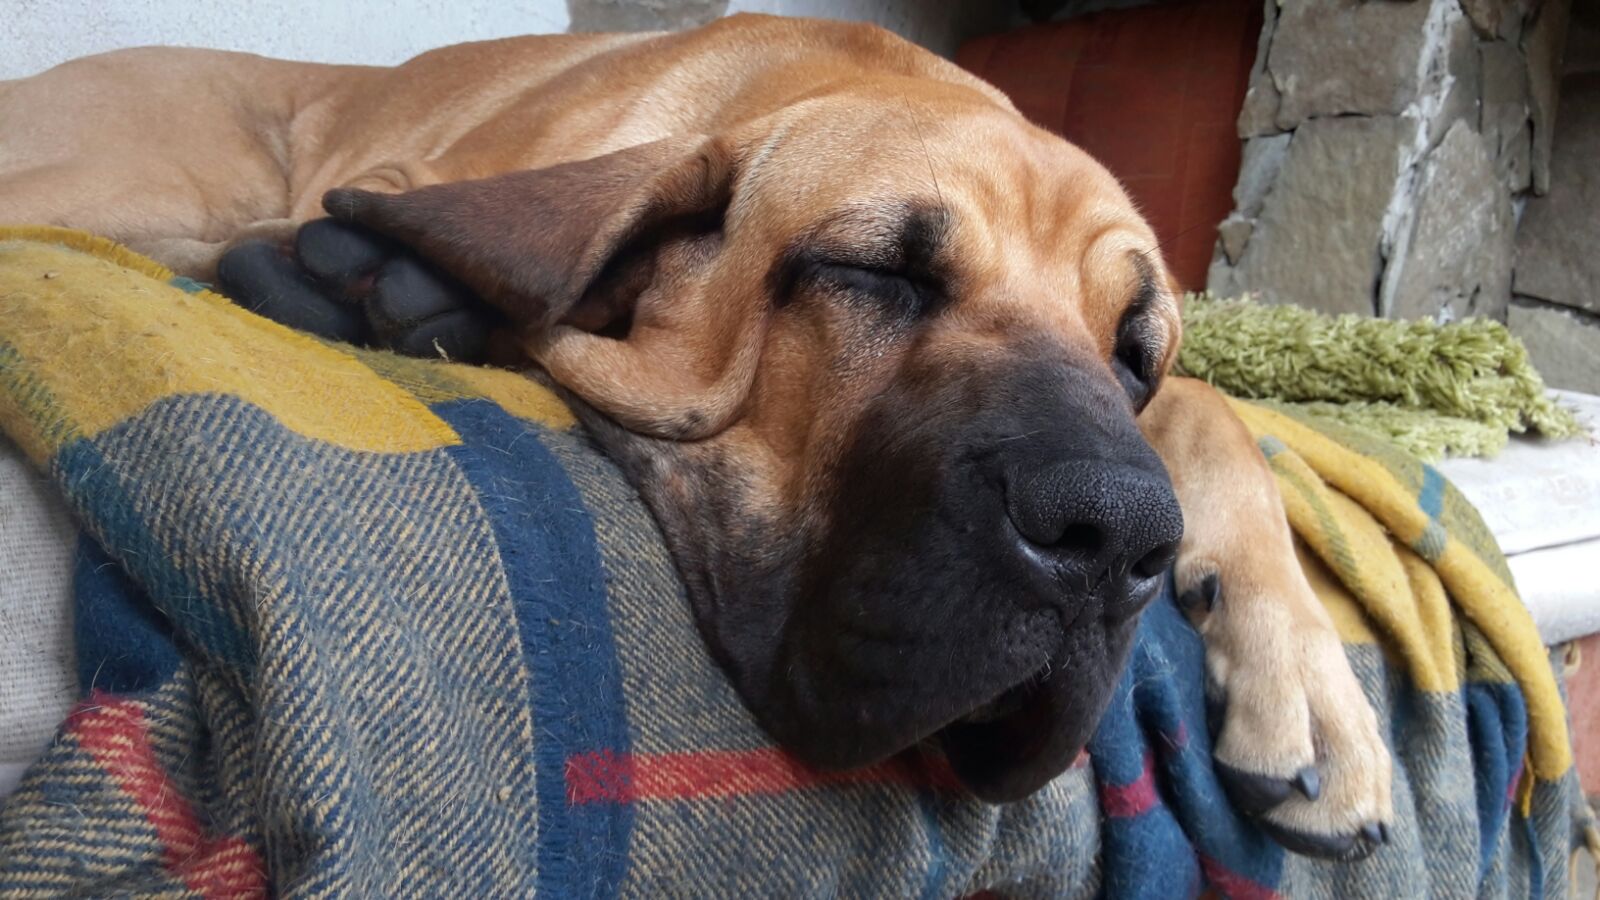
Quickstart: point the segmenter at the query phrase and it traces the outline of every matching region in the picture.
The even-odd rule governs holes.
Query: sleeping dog
[[[1300,568],[1269,469],[1221,397],[1201,383],[1166,375],[1180,341],[1179,303],[1153,235],[1113,177],[1077,148],[1027,123],[999,92],[937,57],[872,26],[738,16],[683,34],[530,37],[442,48],[394,68],[309,65],[213,51],[144,49],[93,56],[0,88],[0,221],[70,225],[116,238],[289,324],[413,353],[530,360],[567,393],[597,441],[622,466],[662,525],[706,644],[763,728],[801,759],[820,767],[860,766],[935,740],[974,795],[998,803],[1027,796],[1065,769],[1088,740],[1116,683],[1139,616],[1170,571],[1205,640],[1210,688],[1220,705],[1216,761],[1235,801],[1289,849],[1332,857],[1359,857],[1386,836],[1391,766],[1376,721]]]

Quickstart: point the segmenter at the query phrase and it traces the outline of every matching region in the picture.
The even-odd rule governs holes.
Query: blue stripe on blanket
[[[171,549],[147,526],[146,513],[152,501],[142,483],[131,492],[120,474],[120,467],[109,463],[103,454],[101,442],[79,439],[62,448],[55,460],[56,474],[66,491],[69,502],[80,512],[102,544],[114,548],[136,581],[148,587],[150,596],[162,598],[169,605],[162,612],[184,622],[184,636],[213,657],[225,660],[247,673],[254,668],[255,658],[252,643],[220,605],[205,596],[190,574],[173,561]],[[171,462],[180,466],[184,457],[180,453]],[[137,431],[126,424],[113,431]]]
[[[1512,683],[1469,682],[1464,689],[1466,706],[1468,737],[1472,746],[1480,838],[1479,879],[1485,878],[1494,859],[1498,844],[1505,833],[1514,790],[1520,778],[1528,728],[1526,708],[1520,690]]]
[[[392,455],[357,452],[302,437],[259,408],[231,396],[185,395],[159,401],[72,452],[72,460],[94,461],[80,477],[67,461],[58,462],[73,483],[98,485],[84,495],[108,552],[130,570],[176,627],[182,649],[208,651],[192,661],[211,668],[250,712],[264,806],[259,812],[275,879],[296,892],[343,891],[387,877],[417,878],[455,896],[484,896],[514,885],[532,890],[540,810],[527,799],[537,795],[529,744],[527,680],[496,535],[474,487],[445,449]],[[248,624],[248,658],[261,660],[251,677],[211,640],[217,621]]]
[[[928,856],[928,868],[920,896],[926,900],[943,896],[946,892],[946,878],[949,861],[938,813],[936,798],[928,790],[921,790],[918,799],[923,828],[926,835]]]
[[[73,573],[75,603],[73,623],[79,689],[85,696],[94,689],[121,694],[138,693],[160,687],[178,669],[180,657],[170,621],[153,606],[144,591],[131,581],[122,568],[93,540],[80,535]]]
[[[1284,852],[1234,813],[1213,770],[1203,685],[1203,644],[1175,605],[1170,588],[1144,613],[1129,661],[1089,748],[1099,782],[1105,859],[1117,862],[1106,867],[1104,889],[1109,896],[1156,899],[1197,895],[1203,882],[1235,889],[1228,894],[1242,894],[1253,888],[1260,895],[1268,894],[1280,881]]]
[[[628,753],[629,738],[620,671],[607,610],[606,585],[591,517],[561,463],[539,442],[539,427],[514,418],[492,402],[477,400],[439,404],[433,410],[460,434],[464,443],[446,450],[465,473],[489,515],[513,599],[531,681],[539,820],[539,893],[561,897],[615,897],[626,870],[633,809],[628,804],[567,804],[566,760],[575,753]]]

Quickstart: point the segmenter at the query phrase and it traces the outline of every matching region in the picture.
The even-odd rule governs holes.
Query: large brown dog
[[[211,277],[224,250],[255,234],[286,240],[327,206],[352,240],[380,232],[451,274],[509,318],[526,353],[572,396],[598,440],[623,465],[663,525],[706,641],[763,727],[818,766],[862,765],[935,737],[976,795],[999,802],[1026,796],[1064,769],[1087,740],[1118,677],[1137,617],[1175,558],[1178,590],[1192,599],[1222,713],[1216,755],[1237,800],[1292,850],[1358,856],[1384,837],[1390,814],[1390,759],[1332,625],[1302,575],[1271,476],[1244,428],[1206,385],[1164,376],[1180,339],[1179,311],[1153,235],[1109,173],[1071,145],[1026,123],[1000,93],[936,57],[871,26],[741,16],[678,35],[532,37],[444,48],[392,69],[297,64],[218,52],[146,48],[80,60],[0,88],[0,221],[64,224],[112,236],[199,277]],[[370,274],[314,290],[371,294]],[[415,334],[419,321],[390,322],[389,342]]]

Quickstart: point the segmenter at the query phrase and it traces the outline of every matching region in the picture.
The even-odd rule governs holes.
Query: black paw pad
[[[472,294],[413,257],[399,257],[388,262],[378,272],[372,293],[366,299],[365,304],[369,318],[379,336],[386,339],[397,337],[425,321],[439,315],[468,308],[473,302]]]
[[[388,347],[397,353],[415,357],[445,358],[459,362],[479,362],[487,357],[489,328],[485,318],[465,310],[457,310],[428,319],[389,340]]]
[[[223,293],[241,306],[284,325],[338,341],[359,342],[367,335],[366,323],[359,309],[330,298],[285,249],[264,241],[251,241],[230,249],[219,260],[217,274],[218,286]]]
[[[363,300],[367,315],[380,344],[405,355],[436,357],[443,354],[456,361],[481,361],[485,356],[493,314],[469,290],[415,258],[402,256],[390,260],[378,270],[372,291]]]
[[[310,221],[298,230],[293,248],[252,241],[229,250],[219,262],[218,279],[221,290],[237,304],[290,327],[349,343],[367,343],[412,356],[482,363],[488,356],[489,334],[505,320],[462,285],[432,268],[399,244],[355,226],[331,219]]]
[[[330,219],[313,220],[301,227],[296,235],[295,253],[302,267],[316,279],[345,292],[353,290],[359,282],[375,273],[385,260],[400,251],[388,241],[368,231]]]

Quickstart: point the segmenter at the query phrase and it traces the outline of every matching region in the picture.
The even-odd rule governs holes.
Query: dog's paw
[[[1216,774],[1235,805],[1287,850],[1305,855],[1342,860],[1361,859],[1388,841],[1392,821],[1391,758],[1379,730],[1377,719],[1345,657],[1340,639],[1302,575],[1267,591],[1245,572],[1235,573],[1211,562],[1187,560],[1179,567],[1178,588],[1180,603],[1197,622],[1206,646],[1208,697],[1214,710]]]
[[[335,340],[377,346],[410,356],[441,357],[467,362],[482,362],[487,356],[489,334],[497,315],[459,284],[438,272],[404,248],[358,227],[322,218],[300,227],[292,244],[248,240],[228,250],[218,262],[217,278],[220,291],[242,306],[288,326]]]

